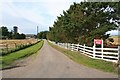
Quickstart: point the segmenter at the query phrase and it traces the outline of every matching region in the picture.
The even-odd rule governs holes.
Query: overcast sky
[[[36,27],[39,26],[39,31],[49,30],[49,26],[52,26],[54,22],[57,18],[57,16],[58,16],[63,13],[63,10],[65,10],[69,9],[70,5],[74,3],[72,2],[76,2],[80,3],[78,2],[83,1],[85,0],[19,0],[21,1],[17,0],[0,0],[0,26],[7,26],[9,30],[12,30],[13,26],[18,26],[19,32],[19,33],[32,34],[36,34]],[[117,34],[117,31],[113,31],[111,32],[108,33]]]

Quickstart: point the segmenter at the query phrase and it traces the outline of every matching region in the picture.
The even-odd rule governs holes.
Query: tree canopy
[[[48,34],[48,39],[53,40],[57,42],[66,42],[75,43],[86,44],[90,46],[94,45],[93,44],[93,41],[95,38],[100,39],[106,40],[109,36],[110,35],[105,33],[108,31],[114,30],[118,28],[118,25],[120,20],[120,16],[119,11],[120,7],[118,2],[110,3],[112,2],[82,2],[80,3],[75,3],[72,5],[70,7],[67,11],[63,11],[63,14],[57,17],[57,19],[54,23],[52,27],[50,27],[50,30]]]
[[[9,32],[7,28],[8,27],[3,26],[1,27],[0,28],[0,32],[1,36],[0,34],[0,39],[7,39],[5,38],[10,39],[25,39],[26,37],[26,35],[22,33],[23,34],[15,33],[11,32],[13,31]]]
[[[47,39],[47,35],[48,31],[41,31],[43,32],[39,32],[37,35],[38,38],[41,39]]]
[[[4,35],[4,38],[7,37],[9,33],[7,27],[2,26],[0,29],[0,35],[1,33],[0,37],[3,37]]]

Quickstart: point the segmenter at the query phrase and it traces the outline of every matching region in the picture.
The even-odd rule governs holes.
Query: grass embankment
[[[20,50],[31,46],[37,43],[37,40],[35,39],[15,39],[9,40],[10,39],[6,40],[0,40],[0,44],[3,44],[1,45],[0,45],[1,49],[0,47],[0,53],[1,51],[0,56],[4,56],[12,53]]]
[[[2,59],[2,68],[6,68],[7,67],[11,65],[9,64],[11,64],[16,60],[26,57],[27,57],[35,53],[42,47],[43,43],[42,39],[41,41],[34,45],[24,49],[17,51],[5,56],[1,57],[0,58],[0,62]],[[1,69],[1,64],[0,67]]]
[[[118,74],[118,69],[117,64],[114,63],[101,60],[93,59],[86,56],[82,54],[80,54],[80,52],[71,51],[57,46],[49,42],[48,41],[49,45],[50,45],[54,48],[63,53],[71,59],[76,62],[83,65],[94,68],[107,72],[112,72],[116,74]]]
[[[6,48],[3,50],[2,51],[0,50],[2,53],[0,53],[0,56],[4,56],[12,53],[26,48],[36,44],[39,42],[37,42],[32,44],[31,43],[26,45],[24,44],[19,45],[15,48],[9,50]]]

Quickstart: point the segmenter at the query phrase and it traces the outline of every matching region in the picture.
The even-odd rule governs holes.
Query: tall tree
[[[54,24],[50,31],[49,32],[48,37],[52,40],[60,42],[68,42],[75,43],[86,44],[90,46],[94,45],[93,44],[93,39],[97,38],[98,39],[102,39],[104,40],[108,38],[109,36],[109,34],[106,34],[107,31],[114,30],[118,28],[118,26],[120,19],[119,8],[119,3],[115,2],[116,3],[104,2],[105,3],[101,2],[84,2],[79,3],[75,3],[72,5],[70,7],[67,11],[63,11],[63,15],[60,15],[54,23]]]
[[[2,26],[1,28],[0,26],[0,35],[1,33],[0,38],[3,39],[7,39],[5,38],[12,39],[25,39],[26,38],[25,34],[21,34],[17,33],[18,34],[13,34],[12,30],[10,33],[7,28],[7,27]]]
[[[2,36],[7,36],[9,32],[8,31],[7,27],[2,26],[0,29],[0,33],[2,33]]]
[[[48,31],[43,31],[37,34],[37,35],[39,39],[47,39],[47,35]]]

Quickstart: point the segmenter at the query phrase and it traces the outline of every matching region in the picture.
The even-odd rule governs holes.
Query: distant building
[[[16,26],[14,26],[13,29],[14,34],[18,33],[18,27]]]
[[[35,34],[26,34],[26,38],[28,39],[31,38],[35,38],[36,37]]]

